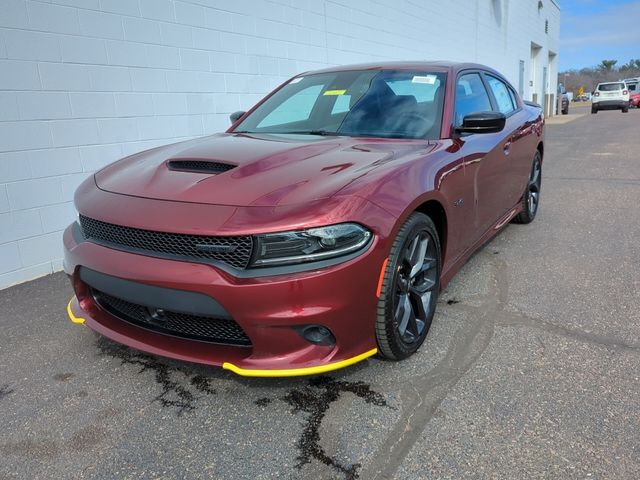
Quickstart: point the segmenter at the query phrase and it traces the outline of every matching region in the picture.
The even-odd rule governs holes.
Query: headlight
[[[256,236],[256,248],[251,265],[257,267],[295,264],[323,260],[346,255],[364,248],[369,242],[372,236],[371,232],[363,226],[352,223],[346,223],[311,229],[260,235]]]

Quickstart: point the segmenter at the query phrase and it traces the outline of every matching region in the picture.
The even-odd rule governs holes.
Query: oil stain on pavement
[[[339,381],[329,377],[316,377],[309,380],[309,385],[301,388],[291,390],[283,399],[287,403],[292,406],[292,412],[296,413],[301,411],[309,414],[307,421],[298,443],[300,454],[297,458],[298,462],[297,466],[299,470],[313,458],[334,469],[344,474],[347,480],[358,478],[358,469],[362,466],[358,463],[346,466],[328,455],[320,444],[320,429],[323,419],[333,402],[337,401],[343,392],[349,392],[361,398],[367,403],[382,407],[388,407],[387,402],[381,394],[371,390],[370,386],[362,382],[355,382]]]
[[[0,386],[0,400],[1,400],[7,396],[14,392],[15,391],[11,388],[10,388],[9,384],[4,384]]]
[[[363,382],[352,382],[339,380],[326,376],[310,378],[305,384],[288,390],[283,397],[259,397],[253,403],[258,407],[267,408],[276,400],[282,401],[292,407],[291,412],[294,416],[300,412],[308,414],[303,427],[297,446],[299,453],[295,467],[300,470],[313,460],[317,460],[350,480],[359,478],[358,470],[362,465],[358,463],[346,465],[328,454],[321,445],[320,431],[323,420],[331,405],[339,399],[343,393],[350,393],[374,406],[391,408],[382,394],[372,390],[370,386]],[[120,345],[104,338],[100,338],[95,342],[100,354],[119,359],[123,365],[130,365],[139,367],[138,373],[152,372],[156,383],[160,385],[162,391],[151,401],[158,402],[164,408],[175,408],[178,416],[196,410],[199,394],[216,395],[217,391],[212,386],[212,380],[203,374],[195,373],[196,368],[168,363],[162,359]],[[176,371],[183,375],[183,380],[173,380]]]
[[[161,361],[160,359],[115,343],[101,337],[96,343],[101,354],[120,359],[123,364],[139,366],[139,373],[150,371],[154,373],[155,380],[162,388],[161,393],[153,399],[166,408],[175,408],[178,416],[195,409],[198,393],[213,395],[217,392],[211,387],[210,380],[203,375],[195,374],[190,369],[170,365]],[[189,379],[188,385],[171,379],[171,371],[179,371]]]

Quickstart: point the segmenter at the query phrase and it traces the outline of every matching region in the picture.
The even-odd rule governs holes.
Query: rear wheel
[[[598,110],[597,107],[596,107],[592,105],[591,109],[591,113],[593,114],[597,114]]]
[[[537,213],[540,199],[541,181],[541,156],[539,151],[536,151],[533,161],[530,175],[522,200],[522,212],[517,215],[514,219],[514,223],[526,224],[531,223],[534,219]]]
[[[628,105],[623,107],[622,108],[622,113],[628,113],[629,108]]]
[[[384,274],[380,297],[378,304],[376,324],[376,335],[380,356],[393,360],[400,360],[408,357],[415,353],[424,341],[433,319],[440,286],[441,261],[439,237],[433,221],[427,216],[416,211],[407,220],[400,230],[393,244]]]

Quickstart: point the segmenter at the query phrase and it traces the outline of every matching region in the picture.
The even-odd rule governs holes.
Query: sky
[[[557,0],[561,8],[560,47],[559,71],[595,66],[605,59],[618,59],[618,65],[626,63],[632,58],[640,58],[640,0]]]

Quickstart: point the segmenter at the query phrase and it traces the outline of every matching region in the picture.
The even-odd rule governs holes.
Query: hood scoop
[[[236,167],[236,165],[221,162],[196,159],[181,159],[177,160],[171,160],[166,164],[170,170],[197,173],[210,174],[214,175],[223,173]]]

